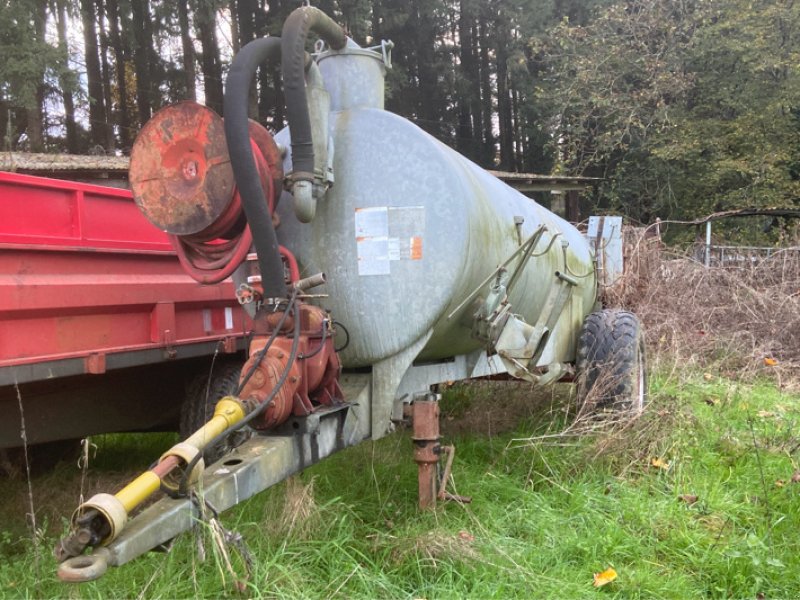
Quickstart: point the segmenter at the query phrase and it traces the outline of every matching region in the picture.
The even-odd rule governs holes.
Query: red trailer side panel
[[[237,304],[231,280],[215,286],[202,286],[183,273],[166,236],[145,220],[127,190],[0,172],[0,384],[36,379],[39,369],[14,370],[13,367],[68,361],[72,367],[58,374],[101,373],[107,368],[107,359],[117,367],[205,353],[217,342],[229,353],[242,346],[242,339],[248,327],[244,313]],[[131,360],[119,360],[128,354]]]

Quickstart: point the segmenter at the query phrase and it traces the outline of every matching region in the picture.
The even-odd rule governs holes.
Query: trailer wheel
[[[224,396],[234,394],[238,386],[242,365],[235,362],[226,362],[214,368],[209,378],[208,372],[199,374],[189,383],[184,401],[181,408],[180,429],[181,438],[185,439],[199,429],[213,417],[216,404]],[[237,432],[215,447],[203,453],[207,465],[217,460],[247,439],[249,435],[242,432]]]
[[[616,309],[607,309],[591,313],[586,317],[579,336],[576,363],[579,411],[585,404],[596,412],[626,412],[636,415],[642,413],[647,400],[646,360],[642,328],[639,320],[632,312]]]

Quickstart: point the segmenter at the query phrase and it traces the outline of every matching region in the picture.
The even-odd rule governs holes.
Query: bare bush
[[[800,252],[779,250],[767,259],[748,261],[734,268],[707,267],[688,257],[667,252],[657,238],[649,238],[640,234],[627,238],[626,274],[606,295],[610,304],[634,311],[643,322],[651,362],[672,365],[716,366],[725,374],[739,377],[763,373],[774,374],[781,384],[798,385],[800,379]]]

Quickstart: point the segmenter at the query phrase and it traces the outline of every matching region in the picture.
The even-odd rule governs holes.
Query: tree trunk
[[[145,38],[147,42],[145,48],[148,59],[149,75],[149,98],[151,109],[154,112],[161,108],[160,74],[161,64],[161,59],[156,50],[154,40],[154,31],[158,32],[161,24],[152,17],[152,12],[148,3],[146,6],[148,18],[145,22],[144,27]]]
[[[60,73],[60,81],[61,93],[65,116],[66,148],[69,153],[76,154],[79,152],[77,130],[75,120],[75,112],[73,95],[72,90],[72,82],[68,80],[64,73]],[[58,0],[57,9],[56,20],[59,44],[59,48],[64,62],[65,70],[69,68],[69,55],[67,35],[67,25],[66,4],[65,0]]]
[[[497,84],[497,103],[500,145],[500,169],[514,169],[513,142],[513,128],[512,107],[509,95],[508,78],[508,48],[507,44],[508,32],[505,27],[498,27],[497,36],[496,62]]]
[[[121,24],[121,17],[117,0],[106,0],[107,11],[109,23],[109,32],[111,45],[114,53],[115,71],[115,76],[117,88],[118,102],[116,114],[119,131],[119,139],[121,148],[126,152],[130,150],[132,137],[130,117],[128,106],[128,97],[126,65],[126,55],[120,34]]]
[[[100,46],[101,68],[103,84],[104,106],[105,107],[106,137],[105,147],[108,152],[116,147],[112,123],[114,122],[113,115],[113,107],[111,89],[111,71],[108,59],[109,44],[108,37],[104,23],[106,21],[105,8],[103,5],[103,0],[97,0],[96,8],[97,8],[99,30]]]
[[[2,87],[0,87],[0,150],[7,151],[11,151],[12,149],[10,142],[10,133],[9,129],[10,121],[10,108],[3,93]]]
[[[95,8],[92,0],[81,0],[81,15],[84,33],[85,54],[89,101],[90,138],[93,146],[103,147],[107,141],[106,130],[106,114],[105,110],[102,78],[98,53],[97,34],[95,24]]]
[[[519,93],[512,82],[511,87],[512,110],[513,120],[514,162],[514,170],[518,172],[522,171],[522,164],[524,156],[524,151],[522,137],[521,115],[520,108]]]
[[[471,62],[468,73],[469,79],[473,138],[473,156],[475,161],[481,161],[483,138],[483,116],[481,102],[481,87],[479,63],[478,30],[473,14],[473,19],[471,25]]]
[[[235,0],[229,0],[230,24],[232,49],[234,54],[238,53],[242,46],[238,11],[238,2]]]
[[[485,9],[481,11],[480,22],[480,87],[481,91],[480,98],[482,113],[483,131],[483,159],[481,163],[487,165],[494,165],[496,156],[495,141],[493,129],[493,114],[492,75],[490,66],[489,51],[490,44],[489,40],[490,36],[488,17]]]
[[[12,111],[12,122],[9,126],[11,129],[9,133],[9,146],[12,150],[19,148],[22,135],[28,130],[29,115],[29,111],[24,109]]]
[[[216,32],[216,15],[212,3],[208,0],[200,0],[196,13],[196,23],[202,48],[202,55],[201,66],[202,70],[206,105],[213,110],[221,114],[222,110],[223,91],[219,53]]]
[[[260,122],[264,123],[270,111],[269,102],[271,82],[269,65],[260,65],[257,76],[258,80],[258,95],[254,99],[256,104],[254,108],[254,118]],[[267,12],[268,6],[265,0],[261,0],[257,6],[255,17],[255,38],[260,38],[266,36],[268,32]]]
[[[236,4],[238,17],[238,25],[240,40],[240,45],[244,46],[256,38],[256,30],[257,26],[256,19],[256,14],[258,10],[258,4],[256,0],[237,0]],[[252,84],[249,89],[248,110],[248,116],[256,121],[258,118],[258,91],[256,85]],[[257,71],[263,71],[260,67]]]
[[[422,119],[423,128],[436,137],[441,137],[442,132],[437,117],[437,113],[439,93],[435,68],[435,39],[436,34],[432,11],[427,2],[416,0],[412,9],[412,27],[416,35],[416,47],[418,86],[417,102],[418,114]]]
[[[30,74],[35,83],[35,87],[33,103],[27,107],[27,133],[30,150],[34,152],[44,152],[44,146],[44,71],[38,71]],[[46,31],[46,0],[37,0],[33,7],[33,14],[35,41],[38,45],[43,46],[47,44],[45,37]]]
[[[195,57],[194,48],[189,25],[188,0],[178,0],[177,4],[179,25],[181,33],[182,54],[183,54],[184,83],[185,89],[184,98],[191,100],[196,100],[196,80]],[[232,10],[232,23],[236,22]],[[234,39],[234,44],[238,41]]]
[[[151,41],[147,35],[147,28],[141,24],[150,20],[149,0],[131,0],[134,35],[134,68],[136,76],[136,101],[140,127],[144,125],[150,118],[152,114],[152,107],[150,95],[151,87],[149,57],[149,48]]]
[[[236,0],[236,10],[240,40],[240,46],[244,46],[256,37],[256,16],[257,4],[256,0]]]
[[[259,110],[261,118],[276,132],[285,126],[285,99],[283,94],[281,73],[279,62],[275,62],[273,65],[269,65],[264,69],[267,73],[268,79],[267,84],[262,86]],[[282,25],[292,6],[285,5],[281,0],[270,0],[268,4],[269,10],[265,17],[265,34],[280,35]]]
[[[472,104],[470,95],[473,89],[470,83],[470,77],[474,60],[473,51],[472,32],[471,0],[461,0],[458,27],[459,51],[461,82],[459,86],[458,102],[459,106],[458,113],[457,144],[458,151],[475,161],[476,157],[473,141],[474,135],[472,113],[471,115]]]

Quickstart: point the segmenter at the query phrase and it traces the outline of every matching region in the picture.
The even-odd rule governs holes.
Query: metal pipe
[[[143,502],[159,489],[161,481],[161,477],[151,470],[143,473],[115,494],[127,513],[129,513]],[[178,461],[175,461],[176,466]]]
[[[418,478],[419,508],[424,509],[435,508],[438,495],[437,467],[440,453],[439,409],[438,398],[436,394],[427,393],[416,396],[412,404],[413,412],[413,429],[414,459],[418,466]]]
[[[295,288],[300,291],[304,291],[322,285],[327,281],[325,273],[320,273],[298,280],[294,285]]]

